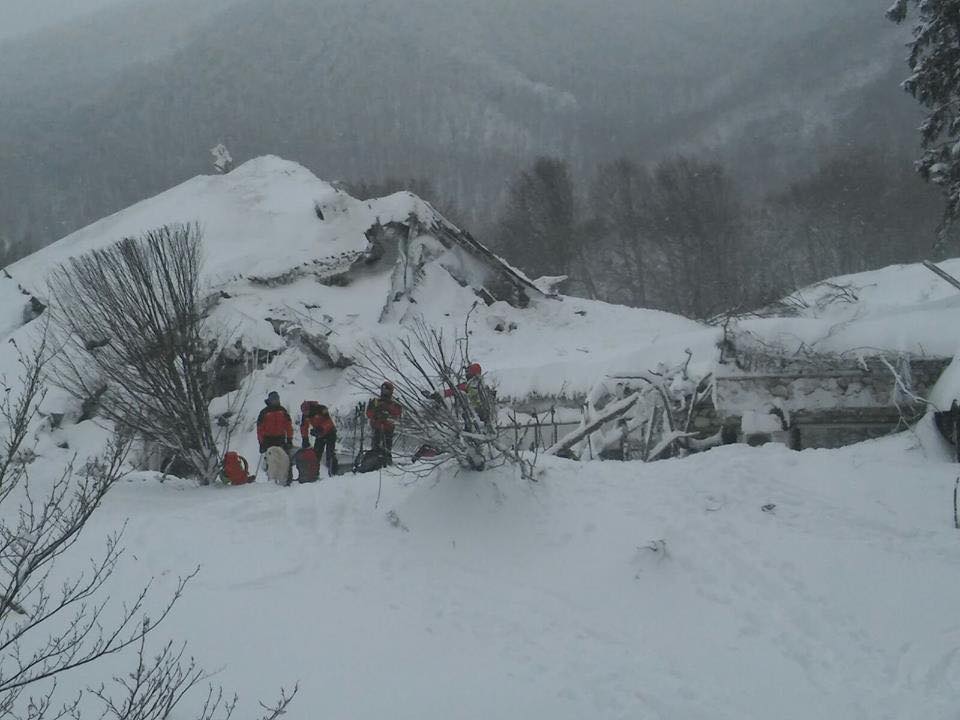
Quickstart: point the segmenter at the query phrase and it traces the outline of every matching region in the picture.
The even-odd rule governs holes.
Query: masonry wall
[[[727,425],[740,421],[746,437],[753,433],[743,418],[761,413],[781,413],[789,430],[788,443],[800,449],[810,447],[833,448],[885,435],[919,419],[925,409],[923,401],[949,362],[948,358],[886,358],[876,356],[854,360],[835,361],[831,364],[822,359],[811,361],[781,361],[776,365],[757,363],[730,367],[716,378],[715,403],[718,423]],[[890,367],[896,370],[899,382]]]

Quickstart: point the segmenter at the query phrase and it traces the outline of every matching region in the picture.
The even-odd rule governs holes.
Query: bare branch
[[[212,372],[218,351],[218,343],[205,340],[200,286],[201,234],[197,226],[167,226],[147,233],[141,239],[127,238],[114,245],[69,260],[49,281],[54,323],[65,351],[57,354],[53,365],[55,382],[80,400],[98,398],[99,412],[125,433],[135,433],[165,449],[167,453],[188,464],[204,482],[215,477],[219,456],[208,412],[214,386]]]

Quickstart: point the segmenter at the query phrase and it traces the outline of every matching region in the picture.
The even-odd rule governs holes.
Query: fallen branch
[[[561,452],[568,450],[608,422],[624,415],[636,405],[640,398],[640,393],[634,393],[626,398],[610,405],[592,419],[567,435],[544,452],[548,455],[556,455]]]

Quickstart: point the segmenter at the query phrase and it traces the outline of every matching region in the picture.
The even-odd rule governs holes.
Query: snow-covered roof
[[[960,292],[918,263],[890,266],[873,271],[835,277],[794,292],[759,316],[741,318],[735,324],[735,330],[751,335],[757,342],[788,356],[803,353],[842,355],[850,356],[893,353],[933,357],[952,357],[960,344],[960,336],[955,330],[960,311]],[[938,265],[951,274],[960,275],[960,258],[943,262]]]

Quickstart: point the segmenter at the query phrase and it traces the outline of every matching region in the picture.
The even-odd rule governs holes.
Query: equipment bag
[[[238,485],[245,484],[250,481],[248,462],[244,457],[233,451],[229,451],[225,455],[222,462],[221,478],[225,484]]]
[[[363,473],[370,472],[381,469],[387,465],[387,458],[383,451],[372,449],[364,452],[359,456],[354,465],[353,469],[354,473]]]
[[[293,460],[298,472],[298,480],[300,483],[317,481],[319,477],[320,465],[319,458],[316,451],[312,448],[306,448],[298,451],[294,456]]]

